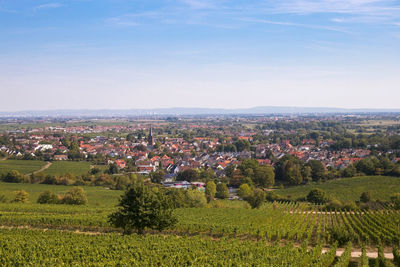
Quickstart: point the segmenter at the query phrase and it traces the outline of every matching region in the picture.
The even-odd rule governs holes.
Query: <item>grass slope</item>
[[[364,177],[345,178],[328,181],[320,184],[315,183],[307,185],[292,187],[285,189],[276,190],[275,193],[285,196],[289,195],[294,199],[301,197],[305,197],[309,192],[311,190],[315,188],[320,188],[325,191],[331,196],[336,198],[341,201],[358,200],[362,192],[370,191],[374,199],[379,199],[388,200],[393,193],[400,193],[400,178],[384,176],[362,176]]]
[[[8,172],[12,170],[16,170],[23,174],[27,174],[38,170],[46,164],[47,163],[43,161],[29,160],[3,160],[5,161],[0,161],[0,175]]]
[[[57,161],[52,163],[52,164],[49,168],[44,171],[44,174],[57,175],[61,175],[69,173],[71,173],[75,175],[80,175],[88,173],[90,169],[90,163],[88,162],[82,162],[62,161]]]
[[[24,190],[29,193],[29,203],[36,203],[38,197],[41,192],[48,190],[57,194],[64,194],[74,186],[53,185],[37,184],[15,183],[8,183],[0,182],[0,195],[5,195],[9,201],[14,198],[14,192],[18,190]],[[124,192],[119,190],[109,190],[102,187],[88,186],[82,186],[87,194],[88,202],[88,206],[96,207],[111,208],[115,206],[118,202],[119,196]],[[6,205],[10,205],[9,203]]]

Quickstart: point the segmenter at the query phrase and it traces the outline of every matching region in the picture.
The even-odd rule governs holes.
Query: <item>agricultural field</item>
[[[144,235],[121,236],[121,230],[112,227],[108,221],[108,215],[115,210],[118,198],[124,192],[91,186],[83,187],[88,197],[88,204],[84,206],[45,204],[36,204],[39,193],[48,190],[61,195],[73,187],[56,185],[0,183],[0,194],[11,199],[15,190],[23,189],[29,193],[30,201],[26,203],[0,203],[0,256],[0,265],[18,265],[27,259],[34,265],[77,265],[96,264],[105,265],[113,263],[134,266],[148,266],[172,264],[200,266],[229,265],[252,266],[327,266],[334,264],[353,262],[354,266],[366,260],[366,255],[350,257],[351,249],[361,250],[365,246],[370,251],[376,251],[379,245],[385,249],[385,255],[391,255],[393,249],[400,245],[400,212],[389,208],[379,211],[330,212],[322,211],[321,207],[305,203],[265,203],[258,209],[251,209],[244,201],[217,201],[202,208],[180,208],[175,210],[178,221],[175,226],[160,233],[149,231]]]
[[[48,169],[44,170],[44,174],[55,175],[63,175],[69,173],[76,175],[81,175],[86,174],[89,172],[90,168],[90,163],[88,162],[83,162],[63,161],[57,161],[52,163],[50,167]]]
[[[0,160],[0,175],[8,172],[12,170],[16,170],[22,174],[28,174],[39,170],[46,165],[46,162],[41,161],[29,160]]]
[[[292,199],[295,199],[307,196],[307,195],[312,189],[319,188],[325,191],[330,196],[342,201],[354,201],[359,200],[361,193],[366,191],[370,191],[373,199],[389,200],[390,196],[395,193],[400,193],[400,178],[387,176],[362,176],[364,177],[342,178],[320,183],[314,183],[307,185],[290,187],[290,188],[275,190],[276,193],[283,196],[291,196]]]

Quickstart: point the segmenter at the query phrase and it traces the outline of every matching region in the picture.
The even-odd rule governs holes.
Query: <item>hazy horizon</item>
[[[285,0],[281,1],[263,0],[250,1],[198,0],[123,0],[27,1],[0,0],[0,92],[2,96],[0,112],[33,110],[128,109],[187,107],[236,109],[261,106],[399,109],[400,87],[400,2],[391,0]]]

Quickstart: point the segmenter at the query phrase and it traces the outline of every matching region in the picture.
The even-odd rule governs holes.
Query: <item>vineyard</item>
[[[383,204],[382,209],[375,211],[325,211],[321,206],[305,203],[285,202],[265,203],[260,209],[251,209],[242,201],[217,201],[203,208],[180,208],[175,210],[178,221],[175,226],[162,232],[148,231],[146,235],[121,236],[121,230],[112,227],[107,220],[107,216],[114,211],[120,191],[108,190],[97,187],[85,187],[90,204],[83,206],[40,204],[35,203],[39,193],[47,189],[60,194],[71,188],[66,186],[11,184],[0,183],[2,191],[8,198],[17,187],[25,186],[30,195],[30,203],[0,203],[0,266],[23,265],[27,260],[34,265],[84,265],[88,264],[148,266],[157,265],[162,261],[164,265],[225,266],[266,266],[346,266],[350,263],[361,266],[391,266],[400,260],[398,248],[400,244],[400,212],[395,210],[388,204]],[[379,251],[378,256],[367,256],[366,250],[375,253]],[[355,257],[354,251],[360,252]]]
[[[299,247],[295,247],[292,242],[284,246],[277,244],[268,245],[264,242],[244,241],[236,239],[228,239],[212,240],[208,238],[194,237],[182,237],[157,235],[131,236],[122,236],[115,234],[93,235],[86,235],[53,231],[17,230],[6,230],[2,229],[0,237],[0,266],[12,266],[25,265],[27,261],[32,265],[51,266],[66,265],[135,266],[269,266],[328,266],[332,264],[339,266],[344,266],[350,262],[349,248],[340,257],[336,259],[336,245],[322,255],[322,249],[320,245],[310,249],[304,244]]]
[[[354,246],[360,247],[364,245],[375,246],[381,245],[388,246],[398,246],[400,238],[400,213],[389,209],[378,211],[354,212],[330,212],[320,211],[318,207],[305,204],[285,203],[267,203],[261,209],[235,208],[224,207],[218,208],[193,208],[177,209],[176,213],[179,221],[174,228],[166,231],[168,233],[183,235],[202,235],[220,238],[224,237],[257,240],[264,239],[271,242],[284,240],[299,243],[306,242],[312,245],[322,244],[329,245],[338,242],[339,246],[343,246],[348,242],[352,242]],[[81,207],[29,204],[0,204],[0,225],[9,226],[27,226],[40,228],[67,229],[86,231],[107,232],[119,231],[111,227],[107,221],[107,216],[114,208]]]

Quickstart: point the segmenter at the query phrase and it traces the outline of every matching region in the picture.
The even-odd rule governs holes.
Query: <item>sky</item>
[[[388,0],[149,0],[63,0],[58,1],[26,0],[0,0],[0,111],[63,109],[123,109],[177,107],[241,108],[261,106],[337,107],[352,108],[400,108],[400,1]]]

